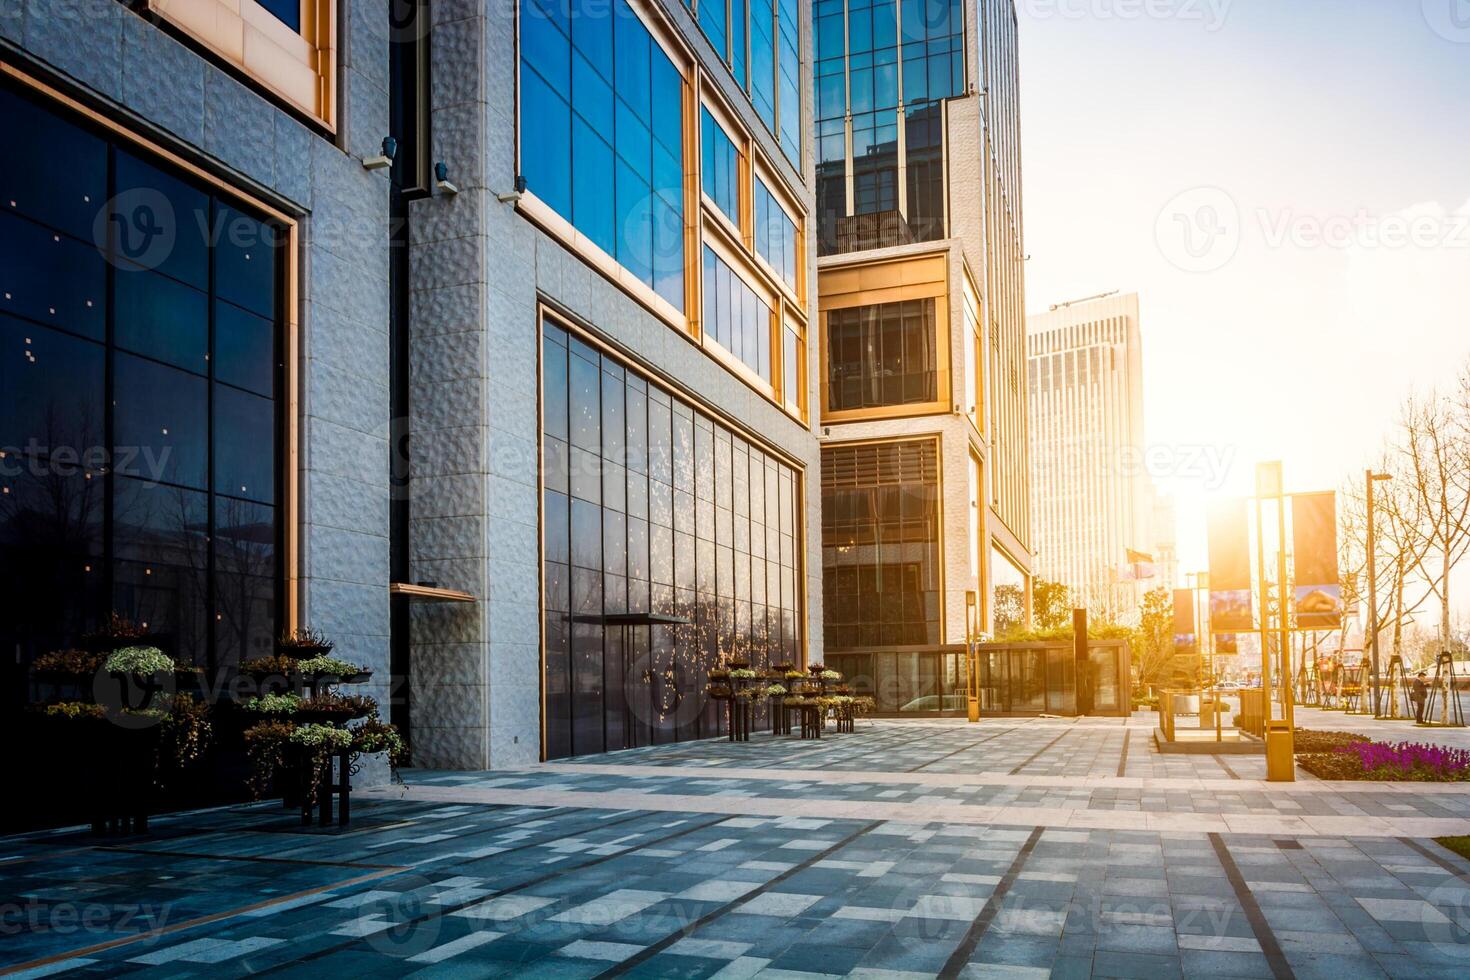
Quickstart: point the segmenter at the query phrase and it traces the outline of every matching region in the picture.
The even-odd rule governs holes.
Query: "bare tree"
[[[1445,650],[1451,645],[1451,582],[1453,570],[1470,549],[1470,421],[1465,414],[1470,403],[1470,380],[1463,379],[1454,398],[1432,392],[1423,398],[1412,397],[1406,402],[1401,420],[1400,469],[1411,509],[1403,531],[1413,540],[1414,573],[1440,604],[1440,638]]]

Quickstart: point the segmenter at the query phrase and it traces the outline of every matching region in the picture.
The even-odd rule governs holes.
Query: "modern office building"
[[[418,765],[492,767],[712,734],[718,719],[701,694],[716,659],[801,660],[821,650],[819,447],[810,421],[815,289],[810,138],[809,9],[795,0],[425,3],[384,6],[359,0],[80,0],[65,6],[21,0],[0,9],[0,114],[17,134],[0,157],[0,605],[0,637],[15,693],[36,654],[70,644],[113,611],[145,624],[159,643],[217,673],[271,651],[275,635],[298,624],[328,631],[339,655],[374,669],[371,689],[408,729]]]
[[[1032,562],[1024,371],[1024,313],[1016,19],[1011,0],[944,0],[940,3],[819,0],[814,5],[816,45],[816,176],[820,357],[815,391],[822,435],[824,633],[828,659],[854,673],[897,677],[941,706],[931,684],[936,674],[954,674],[955,664],[921,652],[964,641],[968,622],[986,630],[1025,618]],[[898,665],[890,655],[908,648],[923,661]],[[993,600],[1002,588],[1022,597],[1021,606]]]
[[[1172,520],[1162,539],[1154,534],[1156,498],[1147,466],[1143,416],[1142,347],[1137,294],[1109,295],[1057,305],[1028,319],[1028,388],[1039,577],[1069,586],[1076,600],[1096,614],[1116,619],[1133,615],[1143,592],[1164,582],[1158,575],[1161,566],[1178,570],[1173,553]]]

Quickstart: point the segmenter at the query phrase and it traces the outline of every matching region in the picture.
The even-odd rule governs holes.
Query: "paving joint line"
[[[640,843],[611,854],[598,857],[570,868],[563,866],[509,888],[493,891],[491,898],[518,893],[563,875],[569,870],[579,872],[647,847],[662,844],[730,820],[733,816],[723,816],[718,819],[682,829],[654,840]],[[285,970],[292,970],[305,963],[317,960],[371,939],[371,936],[352,937],[342,943],[314,951],[298,959],[273,965],[257,971],[257,975],[266,975]],[[412,917],[401,922],[395,922],[390,928],[401,930],[433,919],[447,917],[486,900],[487,896],[480,897],[438,907],[434,911]],[[655,815],[649,811],[635,811],[624,819],[603,821],[603,827],[620,825],[642,817]],[[565,838],[569,834],[562,834],[555,838],[506,850],[523,850]]]
[[[841,849],[880,824],[874,821],[858,828],[839,841],[775,876],[748,893],[713,910],[627,959],[615,964],[596,976],[594,980],[619,976],[640,965],[680,940],[691,935],[701,927],[710,923],[759,896],[766,893],[772,888]]]
[[[940,980],[956,980],[967,965],[1000,909],[1006,896],[1043,834],[1045,828],[1035,827],[1031,833],[959,943],[939,972]]]
[[[1009,771],[1006,775],[1019,775],[1024,768],[1029,765],[1060,741],[1064,737],[1071,732],[1071,729],[1064,729],[1061,733],[1021,763]]]
[[[1276,980],[1294,980],[1295,975],[1277,939],[1220,834],[1212,832],[1208,836],[1257,941]]]
[[[955,750],[903,771],[907,773],[913,773],[980,745],[1006,734],[1018,730],[1013,727],[975,741]]]
[[[1463,869],[1458,867],[1446,857],[1410,838],[1399,836],[1398,840],[1432,861],[1449,872],[1460,880],[1470,882],[1470,874]],[[1443,845],[1436,845],[1447,850]]]
[[[1117,777],[1125,777],[1129,748],[1131,737],[1131,729],[1125,729],[1125,738],[1124,738],[1119,762],[1116,773]]]

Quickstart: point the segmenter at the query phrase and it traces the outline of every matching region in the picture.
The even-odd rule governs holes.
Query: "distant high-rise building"
[[[1143,415],[1142,352],[1137,294],[1112,294],[1059,305],[1028,319],[1028,367],[1032,481],[1038,554],[1036,575],[1071,587],[1077,600],[1096,614],[1124,620],[1132,615],[1144,590],[1169,581],[1159,576],[1173,556],[1160,563],[1154,531],[1155,497],[1146,465]]]

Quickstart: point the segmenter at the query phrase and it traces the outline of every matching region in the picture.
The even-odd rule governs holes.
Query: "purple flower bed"
[[[1340,754],[1356,755],[1367,778],[1383,780],[1441,781],[1458,781],[1470,779],[1470,751],[1429,744],[1405,742],[1394,744],[1379,742],[1366,742],[1335,749]]]

